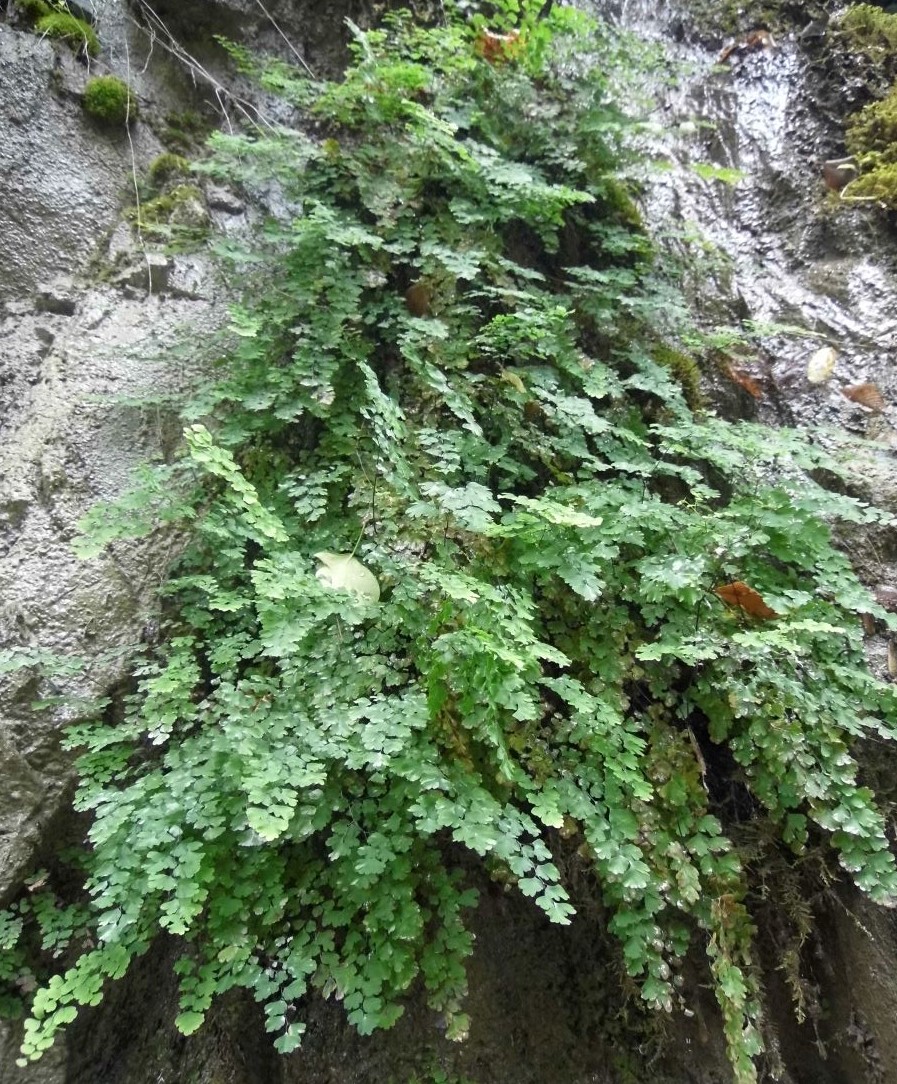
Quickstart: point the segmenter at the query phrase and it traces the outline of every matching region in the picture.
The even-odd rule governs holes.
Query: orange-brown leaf
[[[727,364],[725,372],[736,383],[746,390],[750,395],[756,399],[760,399],[763,393],[762,389],[758,381],[744,370],[739,369]]]
[[[886,404],[883,396],[877,384],[868,382],[849,386],[842,389],[842,394],[849,399],[876,412],[881,412],[885,410]]]
[[[762,619],[771,619],[779,615],[767,605],[760,594],[742,581],[735,582],[715,588],[714,593],[724,602],[728,605],[738,609],[750,616]]]
[[[522,46],[519,31],[513,31],[507,34],[500,34],[486,30],[481,30],[475,41],[475,52],[491,63],[501,62],[512,58],[519,53]]]

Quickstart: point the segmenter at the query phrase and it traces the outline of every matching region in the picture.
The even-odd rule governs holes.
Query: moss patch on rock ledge
[[[83,107],[88,114],[103,124],[111,126],[121,126],[137,118],[138,106],[133,90],[122,80],[112,74],[89,79],[86,85],[83,98]]]
[[[849,200],[869,200],[890,209],[897,209],[897,86],[893,82],[897,75],[897,17],[872,4],[863,3],[850,6],[837,21],[827,47],[829,61],[843,82],[853,88],[853,107],[868,102],[846,119],[845,144],[850,155],[854,156],[860,169],[860,176],[845,188],[841,198]]]
[[[694,358],[666,344],[658,344],[652,348],[651,355],[654,361],[668,370],[681,389],[686,402],[694,410],[700,409],[705,403],[700,386],[701,375],[699,367]]]
[[[850,119],[846,132],[846,144],[849,152],[857,157],[861,167],[861,176],[850,185],[849,192],[851,196],[875,199],[890,209],[897,209],[897,84],[883,100],[871,103]]]
[[[761,27],[777,30],[797,25],[803,25],[822,15],[822,6],[815,0],[800,4],[794,0],[684,0],[682,8],[693,31],[700,37],[721,37],[731,36]]]
[[[183,178],[189,174],[190,166],[189,160],[178,154],[167,152],[158,156],[150,165],[148,169],[148,179],[153,186],[160,188],[169,183],[176,178]]]
[[[194,111],[187,110],[179,112],[171,112],[165,115],[163,124],[154,126],[154,130],[160,140],[170,152],[179,155],[185,155],[193,153],[202,146],[214,127],[211,121]]]
[[[891,54],[897,50],[897,15],[891,15],[878,6],[870,4],[857,4],[847,9],[840,21],[840,28],[848,44],[853,51],[867,54],[874,59],[877,53],[882,61],[888,60]]]
[[[191,184],[181,184],[167,192],[143,203],[129,214],[138,230],[155,240],[170,240],[182,243],[196,243],[206,236],[209,226],[209,218],[201,188]]]
[[[873,170],[857,179],[850,187],[850,196],[875,201],[888,210],[897,210],[897,163],[879,165]]]
[[[35,21],[40,18],[48,15],[52,13],[53,9],[50,4],[43,0],[18,0],[18,6],[25,14],[28,17]]]
[[[47,37],[61,40],[77,51],[83,50],[90,56],[95,56],[99,53],[100,45],[99,40],[93,28],[88,22],[73,15],[67,10],[52,10],[48,13],[40,16],[35,25],[36,32]]]

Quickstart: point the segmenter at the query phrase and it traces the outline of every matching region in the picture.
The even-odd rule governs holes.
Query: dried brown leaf
[[[728,605],[741,610],[748,615],[762,619],[769,619],[779,616],[776,612],[768,606],[759,593],[742,581],[736,581],[729,584],[723,585],[714,589],[715,594]]]
[[[761,385],[757,380],[744,370],[736,368],[730,364],[725,367],[726,375],[734,382],[738,384],[747,391],[750,395],[756,399],[762,398],[763,393]]]
[[[847,398],[877,413],[883,412],[887,406],[879,386],[875,383],[867,382],[846,387],[842,389],[842,394]]]

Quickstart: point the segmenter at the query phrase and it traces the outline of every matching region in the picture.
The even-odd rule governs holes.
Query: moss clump
[[[158,156],[150,165],[148,171],[148,179],[154,187],[161,188],[176,178],[187,176],[189,172],[190,164],[186,158],[176,153],[167,152]]]
[[[891,15],[875,5],[862,3],[849,8],[840,21],[840,27],[852,51],[867,54],[874,59],[876,52],[885,56],[897,50],[897,15]]]
[[[99,40],[92,26],[84,20],[78,18],[67,11],[54,11],[41,16],[37,21],[35,30],[44,36],[61,40],[77,51],[83,50],[90,56],[95,56],[99,51]]]
[[[683,0],[680,9],[687,18],[688,33],[715,45],[723,44],[720,39],[734,37],[756,29],[765,28],[775,33],[780,30],[804,25],[824,14],[824,4],[818,0],[804,0],[799,5],[790,0]]]
[[[692,357],[665,344],[657,344],[651,348],[651,357],[657,363],[667,369],[681,388],[686,401],[692,410],[698,410],[703,406],[704,400],[700,385],[701,374],[698,364]]]
[[[83,105],[86,112],[104,124],[113,125],[122,125],[136,118],[138,111],[136,97],[127,83],[112,74],[89,79],[84,90]]]
[[[735,34],[741,26],[742,6],[737,0],[690,0],[685,6],[692,22],[699,34]]]
[[[52,6],[44,0],[18,0],[18,6],[32,21],[36,21],[41,18],[50,15],[54,10]]]
[[[625,184],[613,179],[608,179],[603,186],[603,201],[608,212],[619,224],[626,226],[637,232],[643,232],[645,227],[643,217],[636,203]]]
[[[163,144],[173,152],[181,154],[187,154],[203,143],[209,133],[210,127],[209,123],[197,113],[190,111],[168,113],[164,118],[164,128],[158,134]]]
[[[846,142],[848,151],[866,163],[874,156],[872,164],[897,161],[897,86],[895,86],[883,100],[871,103],[852,117],[848,123],[846,134]]]
[[[897,163],[882,164],[862,175],[850,185],[848,196],[874,200],[891,210],[897,210]]]
[[[209,218],[202,191],[196,185],[182,184],[164,194],[145,202],[130,212],[130,217],[138,229],[153,238],[178,240],[184,242],[200,241],[206,234],[209,226]]]
[[[850,184],[848,194],[855,197],[874,198],[891,208],[897,208],[897,85],[883,100],[871,103],[850,119],[846,132],[846,143],[848,151],[857,158],[861,168],[861,176]]]

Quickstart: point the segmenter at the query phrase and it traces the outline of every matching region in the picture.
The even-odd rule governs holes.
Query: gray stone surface
[[[149,122],[171,110],[195,109],[197,97],[189,81],[135,26],[125,0],[97,0],[89,5],[104,48],[88,70],[65,46],[42,40],[26,28],[13,3],[0,18],[0,649],[34,647],[91,661],[76,678],[42,678],[33,668],[17,671],[0,680],[0,901],[7,899],[52,834],[71,788],[70,754],[61,749],[60,730],[76,713],[74,707],[35,712],[31,702],[42,697],[97,698],[123,676],[128,645],[136,644],[175,543],[168,537],[116,548],[96,561],[80,561],[70,549],[78,520],[97,500],[114,497],[126,487],[136,464],[169,451],[176,436],[160,408],[124,406],[117,399],[172,391],[186,374],[184,360],[171,361],[171,348],[185,323],[213,321],[215,309],[195,290],[164,297],[174,265],[163,253],[142,251],[119,216],[137,177],[163,148]],[[144,118],[127,132],[100,130],[83,112],[79,99],[88,76],[112,71],[135,86]],[[64,1043],[25,1070],[15,1067],[19,1035],[0,1024],[0,1081],[4,1084],[59,1084],[66,1079],[67,1052]],[[103,262],[131,270],[130,296],[112,286],[89,286]],[[204,277],[195,267],[192,282]]]
[[[146,295],[130,300],[110,287],[81,292],[74,316],[39,311],[14,302],[0,320],[0,648],[36,648],[89,660],[84,672],[72,678],[42,678],[31,668],[14,672],[0,682],[0,899],[5,899],[33,864],[36,850],[46,843],[71,787],[70,755],[60,747],[60,728],[78,715],[73,707],[34,711],[34,699],[61,696],[89,699],[101,696],[123,675],[129,645],[136,645],[175,543],[166,536],[116,547],[95,561],[80,561],[70,549],[78,520],[98,499],[114,497],[128,485],[131,470],[139,463],[170,450],[174,436],[159,408],[124,406],[115,400],[173,390],[184,377],[184,360],[170,361],[170,350],[184,322],[209,322],[214,310],[207,304]],[[16,1070],[11,1053],[17,1043],[0,1028],[0,1080],[5,1084],[52,1084],[63,1079],[64,1047],[28,1070]]]
[[[0,695],[0,760],[7,786],[0,788],[0,899],[23,871],[35,844],[66,787],[68,756],[59,749],[58,728],[68,720],[66,712],[34,712],[30,706],[35,697],[65,692],[81,697],[97,696],[120,674],[123,659],[105,656],[136,642],[173,545],[169,539],[123,544],[95,561],[81,561],[70,551],[78,520],[97,500],[112,498],[126,488],[136,465],[170,451],[176,436],[159,407],[123,405],[116,400],[173,391],[184,378],[184,359],[169,360],[183,323],[210,320],[208,303],[141,294],[131,300],[109,286],[82,293],[75,316],[38,312],[0,317],[0,386],[4,407],[0,423],[0,520],[4,524],[0,570],[0,637],[4,648],[35,647],[93,660],[81,678],[39,682],[31,669],[10,674]]]
[[[118,211],[130,169],[132,147],[124,131],[99,131],[74,101],[59,94],[61,73],[76,64],[69,51],[31,33],[0,24],[0,189],[3,195],[0,205],[0,299],[28,295],[41,282],[61,272],[80,271],[95,247],[97,239]],[[138,124],[132,134],[136,154],[144,158],[158,151],[156,142],[148,131]]]

